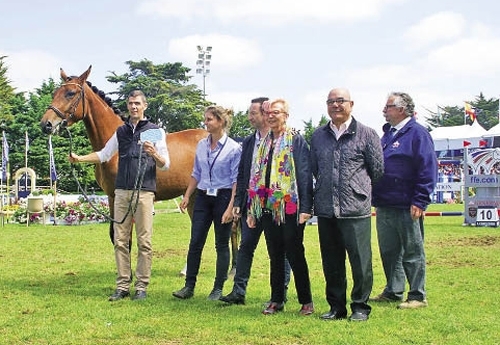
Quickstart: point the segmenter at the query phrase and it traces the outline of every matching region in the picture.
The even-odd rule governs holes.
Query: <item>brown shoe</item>
[[[314,313],[314,306],[313,302],[312,302],[302,305],[301,310],[300,308],[299,314],[302,315],[306,316],[310,315]]]
[[[284,308],[284,303],[281,303],[271,302],[269,306],[261,312],[263,313],[261,314],[268,315],[272,315],[277,313],[278,312],[283,310]]]
[[[417,300],[408,300],[398,305],[398,309],[414,309],[423,308],[428,306],[428,302],[425,299],[421,301]]]

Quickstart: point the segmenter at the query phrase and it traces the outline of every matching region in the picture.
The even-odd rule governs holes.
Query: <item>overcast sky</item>
[[[107,83],[105,77],[114,71],[120,74],[128,71],[124,61],[148,59],[156,64],[179,61],[191,68],[192,82],[203,88],[203,77],[196,73],[197,46],[212,46],[211,72],[206,79],[206,93],[209,100],[237,111],[246,109],[251,98],[265,95],[272,98],[282,97],[289,101],[291,108],[290,124],[297,128],[303,128],[303,122],[312,119],[315,125],[326,112],[325,100],[330,89],[341,86],[350,89],[354,101],[353,116],[380,132],[384,121],[381,111],[390,91],[407,91],[415,100],[419,121],[423,122],[428,110],[436,111],[438,105],[463,106],[464,102],[474,100],[482,91],[486,98],[498,98],[500,94],[498,77],[500,68],[500,5],[496,1],[434,0],[351,0],[347,1],[327,0],[262,0],[250,1],[220,0],[119,0],[52,1],[20,0],[2,2],[2,19],[0,23],[0,56],[6,55],[10,79],[19,92],[32,90],[50,77],[58,80],[60,67],[70,75],[79,75],[92,64],[91,82],[106,92],[114,91],[114,85]]]

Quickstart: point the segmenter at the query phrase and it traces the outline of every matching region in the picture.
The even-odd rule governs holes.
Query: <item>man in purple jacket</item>
[[[435,187],[437,179],[437,160],[432,139],[428,131],[421,125],[417,123],[414,117],[414,102],[408,94],[400,92],[391,92],[388,97],[383,113],[388,123],[383,126],[384,134],[381,141],[383,147],[385,172],[382,178],[374,185],[372,201],[377,213],[376,223],[380,253],[387,282],[384,292],[369,300],[381,302],[402,301],[404,291],[404,275],[409,283],[408,299],[397,306],[401,309],[413,309],[427,306],[425,283],[426,268],[422,233],[419,220],[431,201],[430,197]],[[401,273],[401,262],[404,271]]]

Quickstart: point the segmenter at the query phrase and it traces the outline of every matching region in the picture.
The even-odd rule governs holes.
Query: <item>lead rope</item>
[[[75,164],[71,162],[72,174],[77,184],[79,192],[80,191],[84,197],[84,198],[95,211],[102,216],[108,221],[113,222],[117,224],[123,224],[128,216],[135,213],[138,207],[139,197],[147,165],[145,163],[143,168],[142,165],[142,155],[143,141],[140,144],[138,171],[134,184],[133,192],[129,202],[128,209],[122,220],[118,221],[114,219],[109,215],[105,214],[98,209],[90,199],[87,194],[82,187],[80,183],[76,174]],[[73,143],[71,133],[67,127],[65,127],[69,137],[69,154],[71,154],[72,150]],[[133,201],[135,196],[135,204],[132,206]]]

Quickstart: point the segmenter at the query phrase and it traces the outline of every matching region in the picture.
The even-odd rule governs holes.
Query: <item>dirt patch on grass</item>
[[[490,236],[489,235],[485,236],[465,237],[449,239],[445,241],[434,242],[433,245],[440,247],[461,246],[470,246],[479,247],[488,246],[492,246],[500,242],[500,236]]]
[[[489,260],[485,259],[480,253],[485,254],[497,250],[497,247],[500,243],[500,236],[483,235],[485,236],[450,238],[435,242],[430,242],[425,246],[434,249],[435,254],[428,256],[427,266],[434,266],[458,268],[468,267],[483,268],[487,269],[491,268],[498,267],[498,259]]]
[[[177,256],[182,255],[186,255],[186,250],[184,249],[179,249],[168,249],[160,251],[153,250],[153,256],[156,258],[161,258]]]

